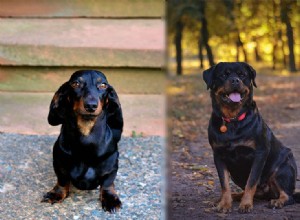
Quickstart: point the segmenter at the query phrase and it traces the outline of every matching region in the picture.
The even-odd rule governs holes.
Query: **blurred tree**
[[[182,34],[184,25],[182,21],[182,18],[183,14],[181,10],[181,9],[183,2],[182,0],[169,0],[167,6],[167,11],[168,9],[167,18],[168,24],[167,22],[168,27],[168,31],[169,35],[173,35],[171,34],[174,33],[174,38],[173,43],[175,44],[176,54],[176,65],[177,63],[176,72],[179,75],[183,74],[182,73]]]
[[[280,1],[281,9],[281,19],[284,24],[285,24],[286,28],[286,35],[288,40],[289,60],[289,68],[291,72],[296,72],[296,68],[294,50],[294,39],[293,28],[291,24],[290,16],[292,7],[296,6],[297,1],[295,0],[282,0]]]
[[[247,53],[245,49],[244,44],[241,39],[240,35],[240,31],[236,21],[236,17],[237,17],[240,15],[234,16],[234,6],[236,5],[238,9],[237,11],[239,12],[241,11],[241,7],[242,1],[235,2],[237,1],[233,0],[223,0],[224,3],[227,9],[227,13],[231,22],[231,28],[235,35],[236,52],[236,61],[239,61],[239,56],[240,58],[239,52],[240,48],[242,50],[244,57],[244,61],[247,62]]]
[[[172,25],[174,30],[172,33],[175,40],[175,34],[181,39],[182,48],[176,52],[179,56],[178,63],[182,56],[188,56],[191,58],[185,62],[185,66],[191,68],[195,68],[195,62],[190,61],[198,55],[200,69],[207,65],[213,65],[215,59],[219,61],[233,61],[262,62],[266,67],[268,66],[274,69],[288,69],[292,72],[297,70],[297,66],[300,65],[300,0],[271,0],[267,1],[257,0],[214,0],[210,1],[206,0],[170,0],[181,4],[175,5],[177,17],[181,18],[182,25],[177,34],[176,33],[176,22],[172,20]],[[171,44],[175,46],[175,41]],[[197,51],[195,49],[198,44]]]
[[[273,14],[271,15],[270,16],[270,26],[271,26],[273,30],[272,35],[273,39],[272,60],[272,69],[275,70],[282,62],[282,65],[285,69],[287,66],[287,64],[285,52],[284,47],[285,49],[285,42],[283,39],[282,29],[281,16],[280,14],[281,12],[280,2],[277,0],[273,0],[272,3],[272,8],[273,9],[268,12]]]
[[[168,30],[170,35],[174,34],[174,41],[176,53],[176,61],[177,65],[176,70],[177,75],[182,75],[182,47],[183,31],[185,27],[189,30],[195,31],[195,25],[194,21],[200,22],[201,24],[199,31],[200,33],[198,36],[198,50],[199,58],[201,62],[201,67],[203,67],[203,52],[202,54],[203,47],[205,48],[208,60],[210,65],[214,65],[214,61],[213,54],[212,50],[209,44],[209,37],[207,20],[205,16],[205,12],[206,0],[199,0],[195,1],[191,0],[170,0],[167,5],[168,15]]]
[[[211,66],[215,64],[214,61],[212,50],[209,44],[209,38],[208,25],[207,20],[205,14],[206,4],[206,0],[200,0],[195,2],[199,3],[196,5],[199,9],[200,14],[201,28],[198,42],[199,44],[199,53],[200,63],[201,61],[200,67],[202,66],[203,68],[203,55],[202,51],[204,45],[205,48],[207,53],[207,57],[209,61],[209,65]]]
[[[176,58],[177,68],[176,73],[179,75],[183,74],[182,73],[182,36],[183,28],[184,26],[182,21],[180,20],[179,19],[176,23],[176,28],[175,37],[174,41],[176,50]]]

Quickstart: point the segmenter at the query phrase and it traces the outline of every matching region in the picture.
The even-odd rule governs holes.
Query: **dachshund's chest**
[[[107,146],[103,145],[105,144],[97,143],[89,142],[89,144],[86,143],[86,142],[83,144],[79,142],[73,147],[71,155],[72,159],[72,160],[74,163],[79,161],[84,163],[88,165],[93,165],[97,164],[100,159],[101,161],[101,157],[106,154],[107,150]]]
[[[97,160],[83,161],[84,160],[78,161],[73,161],[73,165],[72,163],[71,168],[69,171],[71,179],[72,182],[75,187],[86,190],[87,189],[94,189],[101,183],[103,176],[117,169],[118,165],[118,159],[119,153],[115,152],[103,158]]]
[[[88,137],[91,133],[96,123],[96,119],[92,120],[84,120],[80,117],[78,117],[77,122],[78,129],[81,134],[82,135],[86,137]]]
[[[102,132],[98,133],[94,132],[87,136],[83,136],[83,135],[73,140],[72,149],[72,155],[75,160],[81,160],[88,163],[94,161],[94,160],[98,160],[105,155],[115,150],[115,144],[114,144],[111,131],[108,128],[104,133]]]

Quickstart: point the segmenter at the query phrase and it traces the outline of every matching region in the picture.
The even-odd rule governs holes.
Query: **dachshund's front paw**
[[[43,202],[49,203],[53,204],[56,203],[60,203],[68,196],[69,192],[69,186],[61,187],[63,186],[56,185],[52,190],[48,192],[44,195],[42,200],[40,201]]]
[[[101,190],[101,197],[100,197],[103,210],[111,213],[115,213],[117,211],[121,208],[122,204],[118,196],[114,191],[108,190]]]

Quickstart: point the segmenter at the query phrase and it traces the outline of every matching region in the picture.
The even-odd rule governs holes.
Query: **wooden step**
[[[123,17],[134,18],[138,17],[147,18],[160,18],[164,16],[164,7],[165,1],[161,0],[121,0],[117,1],[115,0],[111,1],[107,0],[58,0],[26,0],[22,1],[18,0],[1,0],[0,7],[0,17],[86,17],[118,18]]]
[[[79,66],[124,67],[155,68],[161,68],[164,64],[164,22],[160,19],[97,19],[79,18],[75,19],[55,18],[48,19],[8,18],[0,18],[0,65],[5,66]]]

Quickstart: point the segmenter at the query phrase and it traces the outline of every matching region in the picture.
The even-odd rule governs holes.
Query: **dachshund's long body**
[[[103,209],[110,212],[114,212],[121,207],[121,203],[114,189],[114,181],[116,177],[118,168],[118,143],[121,137],[123,126],[123,122],[121,106],[117,95],[115,91],[108,83],[104,74],[98,71],[92,70],[84,70],[75,72],[71,77],[70,80],[62,85],[55,94],[51,102],[48,118],[49,124],[54,125],[62,124],[60,134],[54,145],[53,152],[53,164],[57,179],[57,183],[51,191],[44,195],[43,202],[47,202],[54,203],[63,201],[68,195],[71,182],[77,189],[87,190],[96,189],[100,184],[100,197]]]

